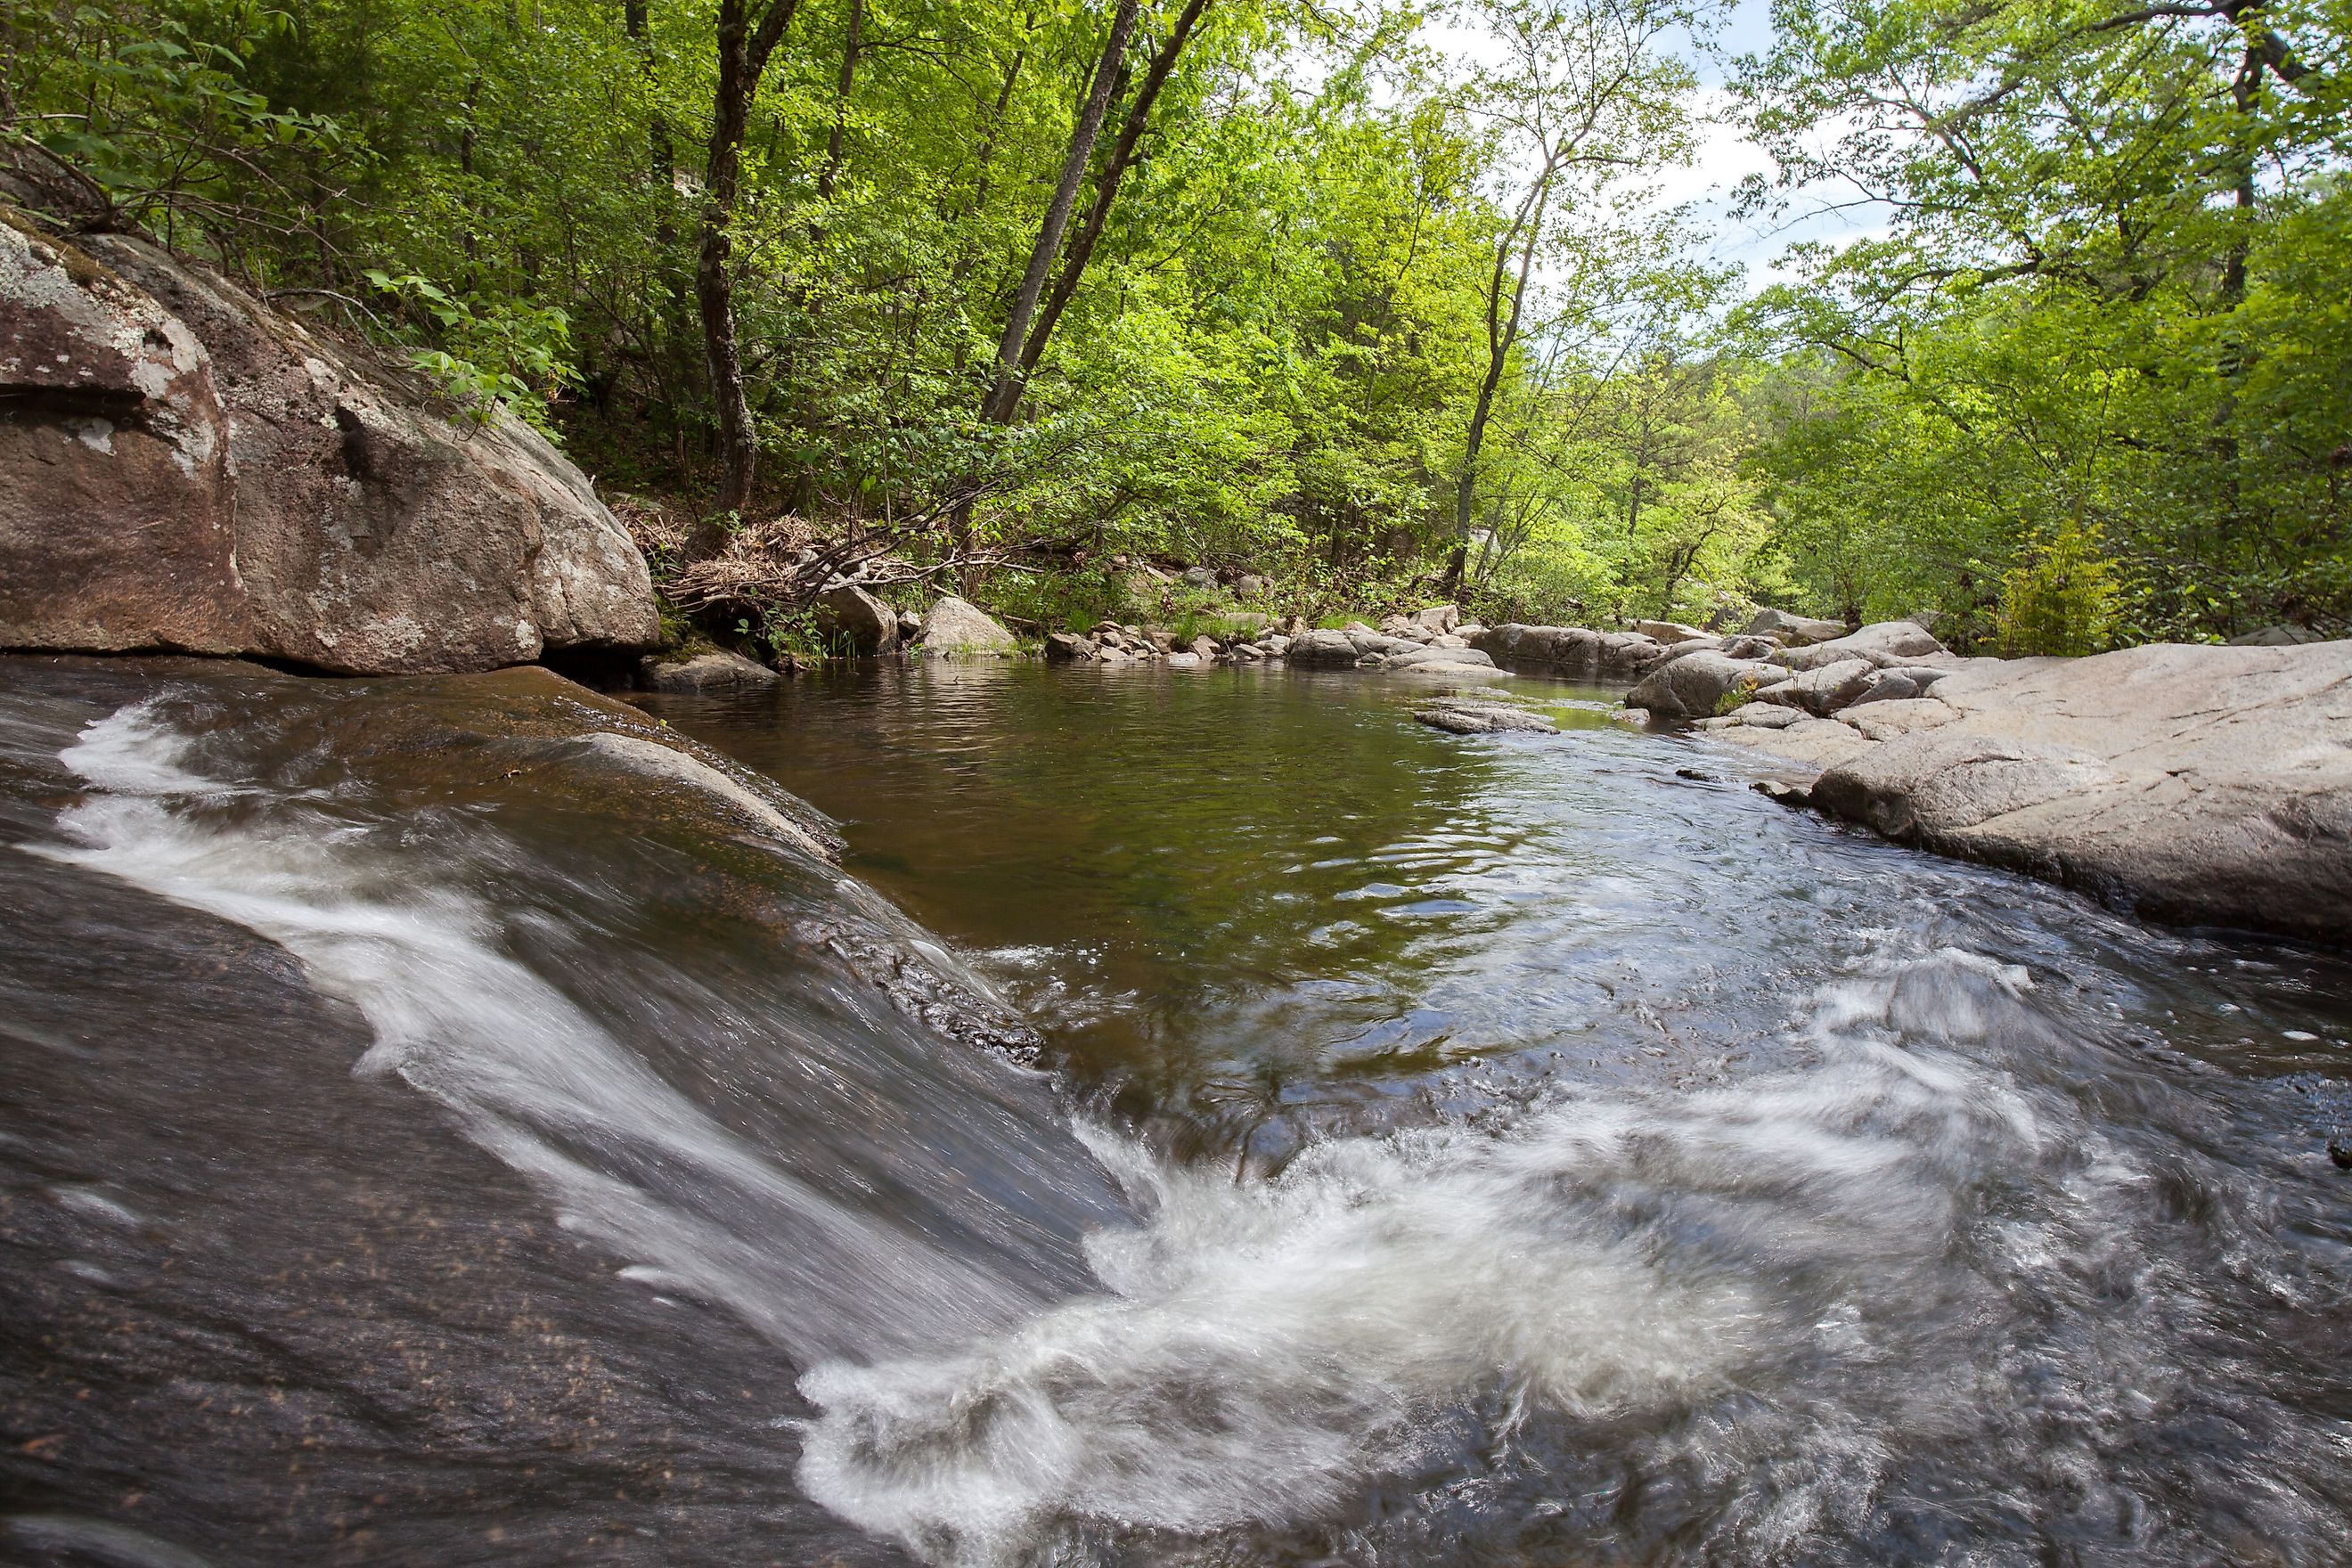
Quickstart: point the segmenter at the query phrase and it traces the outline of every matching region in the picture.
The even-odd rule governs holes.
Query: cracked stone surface
[[[341,674],[415,673],[491,669],[574,647],[648,647],[659,634],[646,563],[582,473],[533,430],[504,414],[482,425],[453,415],[422,382],[307,330],[220,279],[129,236],[94,236],[69,242],[0,225],[0,647],[107,652],[158,649],[268,656]]]

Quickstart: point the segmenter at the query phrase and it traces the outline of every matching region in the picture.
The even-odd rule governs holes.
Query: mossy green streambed
[[[1614,721],[1612,694],[1510,679],[1481,685],[1553,716],[1561,733],[1451,737],[1412,721],[1429,682],[1406,676],[949,665],[845,670],[736,700],[599,700],[541,674],[331,683],[194,662],[18,660],[0,668],[0,1545],[26,1563],[1808,1563],[2339,1562],[2352,1529],[2352,1181],[2326,1155],[2352,1058],[2352,971],[2326,952],[2147,927],[2040,883],[1917,855],[1780,808],[1748,789],[1737,755]]]

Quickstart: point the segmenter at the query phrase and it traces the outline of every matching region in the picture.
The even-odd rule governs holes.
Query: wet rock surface
[[[541,670],[358,681],[303,679],[228,661],[0,658],[0,1561],[32,1565],[908,1563],[905,1552],[811,1503],[792,1487],[802,1372],[824,1355],[1006,1321],[1087,1279],[1077,1237],[1123,1210],[1038,1080],[999,1058],[1034,1054],[1037,1036],[981,988],[947,950],[840,870],[838,829],[772,781],[622,705]]]
[[[638,683],[648,690],[677,692],[767,686],[782,679],[777,671],[732,651],[719,649],[708,649],[683,658],[672,659],[646,658],[639,663]]]
[[[650,647],[659,632],[646,562],[577,468],[518,419],[456,417],[422,382],[296,323],[216,276],[131,237],[98,235],[70,244],[0,223],[0,384],[8,394],[0,423],[0,647],[106,651],[152,649],[255,654],[352,675],[484,669],[532,660],[550,651]]]
[[[1414,711],[1415,721],[1428,727],[1457,734],[1485,734],[1503,732],[1559,733],[1559,726],[1546,716],[1509,704],[1469,699],[1440,699]]]

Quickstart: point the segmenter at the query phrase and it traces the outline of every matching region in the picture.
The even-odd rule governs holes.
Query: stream
[[[1087,1564],[2346,1563],[2352,1550],[2352,1179],[2326,1152],[2352,1116],[2352,958],[2141,923],[2049,886],[1898,848],[1758,795],[1753,757],[1624,725],[1610,692],[1518,678],[1481,683],[1549,713],[1562,733],[1454,738],[1412,722],[1426,680],[1361,673],[925,665],[845,670],[737,697],[602,700],[542,673],[332,683],[196,660],[0,659],[0,1563],[172,1568],[242,1563]]]

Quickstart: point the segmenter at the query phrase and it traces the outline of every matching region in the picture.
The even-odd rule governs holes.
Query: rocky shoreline
[[[1050,633],[1045,640],[1045,658],[1055,662],[1160,662],[1177,669],[1221,664],[1281,663],[1313,669],[1392,668],[1461,675],[1497,673],[1495,659],[1475,645],[1488,628],[1463,623],[1455,605],[1440,604],[1408,616],[1389,616],[1377,627],[1358,620],[1339,628],[1314,628],[1296,615],[1279,620],[1243,611],[1222,616],[1220,628],[1183,638],[1178,631],[1162,626],[1101,620],[1086,634]]]
[[[1764,755],[1776,765],[1769,787],[1782,799],[1867,826],[1899,843],[2045,878],[2152,920],[2243,929],[2337,945],[2352,944],[2352,641],[2273,646],[2152,645],[2079,658],[1969,658],[1952,654],[1916,622],[1882,623],[1855,630],[1778,616],[1729,638],[1694,633],[1664,649],[1626,697],[1628,708]]]

